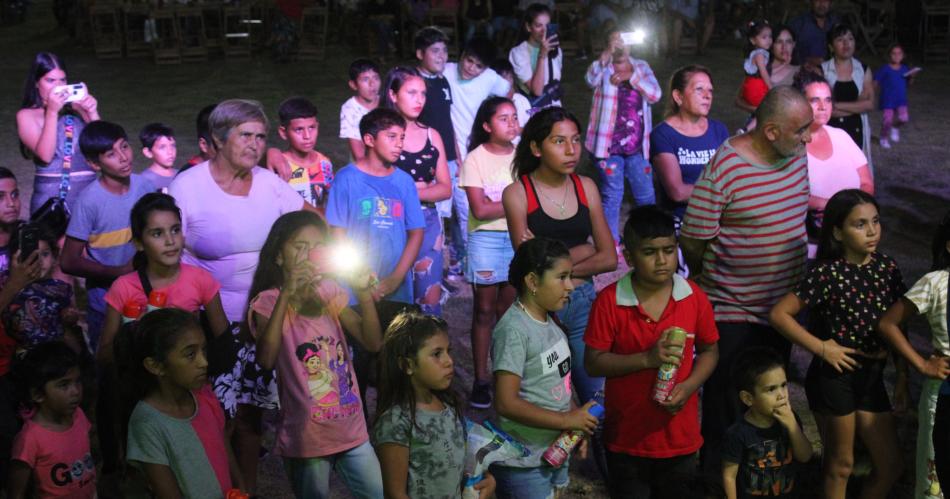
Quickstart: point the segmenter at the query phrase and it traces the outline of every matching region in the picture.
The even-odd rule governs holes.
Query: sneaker
[[[890,129],[890,141],[896,143],[900,141],[900,136],[899,129],[895,127]]]
[[[889,149],[891,148],[891,144],[887,138],[881,138],[880,141],[880,146],[884,149]]]
[[[469,399],[469,405],[474,408],[481,409],[485,409],[490,407],[492,403],[491,383],[481,383],[475,382],[472,389],[471,395]]]

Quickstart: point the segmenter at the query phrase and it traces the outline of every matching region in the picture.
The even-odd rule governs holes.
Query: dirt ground
[[[339,106],[350,95],[346,83],[346,65],[363,50],[344,46],[333,47],[325,61],[291,64],[275,64],[265,51],[250,59],[215,59],[205,63],[157,66],[149,59],[96,60],[89,44],[76,43],[54,27],[48,0],[34,2],[28,21],[23,25],[0,28],[0,67],[6,76],[0,78],[0,113],[0,165],[11,168],[19,177],[26,212],[31,191],[32,165],[19,155],[14,116],[20,104],[23,80],[35,51],[52,50],[67,62],[70,82],[84,81],[97,98],[102,118],[123,124],[137,149],[137,133],[147,122],[162,121],[178,131],[179,164],[196,152],[193,115],[204,105],[228,98],[239,97],[259,99],[275,120],[277,103],[291,95],[306,95],[320,108],[323,134],[317,148],[341,166],[348,156],[343,142],[337,139]],[[950,131],[948,115],[950,76],[947,66],[928,66],[910,91],[911,122],[902,131],[903,140],[888,152],[874,146],[876,186],[886,230],[882,250],[898,260],[909,286],[929,268],[931,227],[947,211],[950,194],[950,149],[946,146]],[[742,124],[743,115],[731,105],[740,81],[741,52],[732,41],[714,41],[714,46],[705,57],[683,56],[671,59],[646,57],[663,83],[677,67],[690,63],[700,63],[712,68],[717,98],[711,117],[724,121],[732,131]],[[465,289],[446,303],[444,315],[449,318],[457,366],[457,388],[466,395],[472,381],[469,333],[472,303],[470,290]],[[583,73],[590,61],[573,61],[565,60],[565,105],[587,123],[591,95],[583,82]],[[916,411],[910,410],[900,416],[902,451],[908,469],[892,497],[911,497]],[[572,482],[566,497],[605,497],[605,492],[592,463],[577,461],[572,467]],[[291,497],[279,459],[269,456],[262,460],[260,494],[268,498]],[[793,359],[793,400],[806,425],[808,434],[816,444],[820,443],[800,385],[809,356],[797,349]],[[803,477],[803,497],[816,497],[817,464]],[[928,333],[924,323],[916,322],[911,331],[914,342],[926,352]],[[604,286],[622,274],[623,269],[598,279],[598,285]],[[489,411],[469,411],[470,418],[479,419],[492,416]],[[920,377],[912,375],[912,391],[916,402]],[[148,164],[139,153],[135,162],[140,170]],[[660,119],[663,102],[655,107],[655,121]],[[872,114],[872,127],[878,128],[879,115]],[[279,145],[273,125],[270,143]],[[348,497],[342,490],[334,496]],[[876,67],[878,60],[867,60]]]

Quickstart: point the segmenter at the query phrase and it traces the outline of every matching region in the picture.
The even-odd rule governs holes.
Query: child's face
[[[881,238],[882,231],[879,214],[873,204],[863,203],[855,206],[845,219],[841,227],[833,227],[833,237],[842,244],[846,258],[850,261],[862,260],[868,255],[876,250]]]
[[[309,118],[297,118],[293,119],[285,126],[279,127],[278,132],[281,138],[287,141],[291,149],[303,154],[308,154],[314,150],[317,140],[319,132],[319,123],[314,116]]]
[[[770,50],[772,43],[772,29],[767,27],[763,29],[757,34],[749,39],[749,40],[753,46],[761,49]]]
[[[448,389],[454,376],[454,363],[449,351],[449,338],[446,332],[441,332],[428,338],[417,352],[415,357],[410,363],[412,384],[417,388],[417,393],[422,390],[437,391]]]
[[[56,259],[52,250],[52,249],[47,241],[41,240],[38,243],[39,261],[42,278],[48,278],[51,276],[56,264]]]
[[[559,174],[566,175],[573,173],[577,166],[581,155],[581,136],[577,127],[572,120],[564,120],[554,124],[550,133],[540,145],[533,142],[531,146],[532,152],[541,159],[542,166],[550,169]]]
[[[326,234],[320,231],[318,228],[311,225],[305,225],[286,241],[277,258],[277,264],[284,270],[285,276],[296,266],[301,264],[308,260],[311,251],[325,246],[327,241]]]
[[[82,400],[83,390],[79,367],[73,367],[62,377],[46,382],[41,393],[34,393],[32,397],[34,403],[53,414],[72,417]]]
[[[904,58],[904,50],[899,46],[895,46],[897,47],[893,47],[889,54],[889,60],[891,64],[897,65],[902,63]]]
[[[17,221],[19,218],[21,208],[20,193],[16,179],[10,178],[0,179],[0,224],[5,225],[10,225]]]
[[[424,80],[420,77],[410,77],[404,81],[397,93],[389,91],[390,98],[395,102],[396,108],[400,114],[409,119],[416,119],[421,113],[424,107],[426,100],[426,88]]]
[[[161,136],[157,138],[151,148],[143,148],[143,154],[157,165],[163,168],[169,169],[173,168],[177,157],[177,149],[174,137]]]
[[[402,152],[405,136],[405,129],[394,124],[393,126],[381,131],[375,136],[368,135],[364,136],[364,143],[367,147],[372,148],[375,152],[386,164],[390,164],[396,161]]]
[[[493,140],[500,142],[508,143],[514,140],[520,134],[520,129],[516,110],[513,105],[505,103],[498,106],[494,114],[488,123],[483,124],[483,128],[491,135]]]
[[[437,42],[423,50],[419,50],[415,53],[420,62],[420,67],[428,73],[437,75],[442,73],[448,57],[447,45],[443,42]]]
[[[356,80],[349,82],[351,89],[357,92],[357,96],[364,102],[369,103],[377,101],[379,96],[380,80],[380,75],[375,71],[370,70],[360,73]]]
[[[678,265],[677,241],[675,236],[667,236],[647,239],[636,237],[632,238],[631,243],[624,251],[624,256],[628,263],[636,271],[636,279],[645,283],[655,285],[661,285],[671,281]]]
[[[167,353],[165,361],[160,368],[160,375],[171,385],[190,390],[199,388],[207,383],[207,368],[208,364],[205,351],[206,344],[203,332],[198,328],[190,327],[183,332],[175,343],[171,350]]]
[[[103,176],[118,180],[125,180],[129,178],[132,173],[133,150],[126,139],[120,138],[115,142],[110,150],[100,154],[95,162],[89,162],[94,169],[100,170]]]
[[[776,366],[759,376],[752,394],[746,391],[740,393],[742,400],[753,411],[762,416],[772,418],[775,410],[789,403],[786,373],[781,366]]]
[[[322,362],[319,356],[315,354],[308,358],[305,364],[306,364],[307,370],[309,374],[315,374],[320,371]]]
[[[148,214],[147,222],[140,240],[134,241],[137,249],[144,252],[149,262],[168,267],[175,267],[179,265],[184,244],[184,237],[182,232],[181,221],[176,214],[168,211],[155,210]]]
[[[67,84],[67,78],[66,74],[62,69],[54,68],[40,78],[36,83],[38,94],[42,101],[46,101],[50,93],[56,86],[65,85]]]
[[[572,263],[569,258],[558,258],[554,263],[552,267],[548,269],[539,277],[532,272],[528,277],[528,293],[533,301],[543,309],[551,312],[560,310],[565,306],[574,287],[571,277]]]
[[[485,71],[486,67],[485,63],[475,56],[468,54],[463,54],[459,66],[458,65],[460,76],[464,80],[470,80],[476,78]]]

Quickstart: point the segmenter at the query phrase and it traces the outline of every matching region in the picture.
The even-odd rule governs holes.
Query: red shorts
[[[769,90],[769,88],[765,81],[759,76],[755,76],[747,75],[744,80],[741,86],[741,96],[746,102],[755,107],[759,105]]]

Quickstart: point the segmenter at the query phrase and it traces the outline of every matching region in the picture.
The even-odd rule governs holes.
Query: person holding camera
[[[527,8],[524,15],[522,42],[511,49],[509,53],[509,60],[513,66],[518,88],[526,93],[534,108],[543,108],[553,106],[561,106],[561,95],[560,86],[563,58],[563,54],[559,47],[556,25],[551,24],[552,11],[548,6],[540,3],[534,3]]]
[[[25,158],[33,160],[36,167],[30,213],[36,213],[49,200],[58,196],[66,201],[66,206],[74,206],[80,192],[96,179],[96,174],[79,151],[79,137],[86,124],[100,119],[96,100],[85,88],[67,84],[66,70],[60,58],[49,52],[40,52],[35,56],[25,83],[21,108],[16,114],[17,129],[22,153]]]

